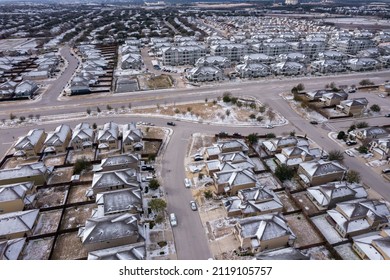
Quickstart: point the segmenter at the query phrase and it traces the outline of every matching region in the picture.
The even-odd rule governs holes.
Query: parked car
[[[185,186],[186,188],[190,188],[191,187],[191,183],[190,179],[186,178],[184,180]]]
[[[390,168],[385,168],[387,169],[383,169],[382,172],[383,173],[385,174],[390,173]]]
[[[346,141],[346,143],[347,146],[352,146],[357,144],[357,141],[353,140],[350,140]]]
[[[318,123],[318,121],[313,120],[309,122],[311,123],[309,124],[317,125]]]
[[[173,122],[167,122],[167,125],[171,126],[175,126],[177,125]]]
[[[242,136],[240,133],[235,132],[234,134],[233,132],[233,136],[239,137]]]
[[[196,211],[197,210],[197,206],[195,202],[196,201],[190,201],[190,204],[191,210]]]
[[[220,137],[224,137],[228,136],[228,133],[223,131],[219,132],[218,136]]]
[[[151,165],[142,165],[141,168],[142,171],[154,171],[154,167]]]
[[[385,117],[390,117],[390,114],[386,114]]]
[[[194,157],[194,161],[199,161],[203,160],[203,159],[202,155],[198,154],[195,154]]]
[[[178,222],[177,224],[177,219],[175,213],[171,213],[169,216],[170,222],[172,227],[177,226]]]
[[[349,150],[346,150],[345,153],[351,157],[354,157],[355,156],[353,152]]]
[[[267,129],[271,129],[275,127],[271,124],[270,124],[266,126]]]

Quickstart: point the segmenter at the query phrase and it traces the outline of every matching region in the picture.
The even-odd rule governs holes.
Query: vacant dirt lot
[[[56,166],[63,165],[65,162],[66,154],[61,154],[63,155],[48,156],[43,159],[44,162],[46,166]]]
[[[63,218],[61,222],[61,229],[67,229],[80,227],[85,225],[85,221],[89,218],[91,217],[92,209],[97,208],[96,204],[89,204],[91,205],[86,205],[75,207],[73,207],[65,209],[65,212]]]
[[[144,148],[143,153],[148,154],[157,154],[161,145],[161,143],[156,141],[145,141],[144,144]]]
[[[69,163],[73,164],[79,159],[85,158],[88,161],[93,161],[94,159],[95,154],[95,150],[89,151],[84,151],[80,150],[76,151],[70,150],[66,161]]]
[[[79,202],[87,201],[86,192],[91,186],[91,184],[81,184],[83,185],[79,185],[71,186],[68,197],[67,203],[69,204]]]
[[[303,214],[297,213],[299,214],[286,215],[284,216],[288,224],[293,232],[297,238],[294,244],[294,247],[299,248],[306,246],[317,244],[324,241],[322,237],[318,234],[304,216]]]
[[[3,164],[3,165],[1,169],[9,169],[14,168],[19,165],[24,164],[32,163],[37,162],[39,158],[32,158],[26,159],[13,157],[9,159]]]
[[[146,81],[147,86],[151,89],[159,89],[168,88],[172,87],[172,81],[170,77],[170,76],[162,74],[162,75],[151,77]]]
[[[140,126],[141,129],[144,135],[144,138],[162,139],[164,139],[166,132],[166,130],[159,127],[154,127],[150,126],[146,127],[144,126]]]
[[[65,167],[63,168],[56,168],[51,175],[48,181],[48,185],[49,184],[67,183],[71,181],[71,178],[73,174],[73,167]]]
[[[308,197],[306,194],[306,190],[302,192],[296,193],[292,195],[296,202],[298,206],[310,216],[319,212],[320,212],[318,209]]]
[[[77,235],[77,230],[76,232],[68,233],[60,235],[57,239],[52,257],[53,260],[73,260],[81,258],[87,258],[88,252],[84,248],[81,242],[81,240]]]
[[[54,237],[50,237],[48,238],[38,239],[34,240],[30,240],[25,247],[23,252],[23,256],[22,259],[25,260],[48,260],[49,258],[51,249],[53,245],[54,239]]]
[[[279,198],[281,201],[284,207],[284,208],[283,212],[285,213],[294,211],[299,210],[299,209],[289,197],[286,193],[285,191],[281,191],[276,193]]]
[[[43,189],[41,189],[37,191],[36,204],[36,208],[46,208],[54,206],[63,205],[65,202],[65,198],[69,189],[69,186],[65,185],[63,186],[55,187]]]
[[[42,212],[39,214],[39,218],[36,226],[35,227],[33,235],[37,235],[51,233],[55,232],[57,229],[60,221],[62,210],[54,210],[52,211]]]

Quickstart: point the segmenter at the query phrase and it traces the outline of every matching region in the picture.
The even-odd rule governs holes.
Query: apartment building
[[[206,47],[198,45],[196,46],[173,47],[165,47],[161,49],[162,53],[162,60],[164,65],[169,65],[173,66],[180,65],[194,65],[199,58],[206,56]]]

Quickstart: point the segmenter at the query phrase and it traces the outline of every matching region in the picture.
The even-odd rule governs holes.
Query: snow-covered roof
[[[226,184],[230,187],[232,187],[236,185],[242,185],[256,182],[256,180],[253,173],[247,169],[243,170],[239,169],[233,169],[235,170],[222,171],[214,173],[214,175],[216,179],[217,184]]]
[[[373,260],[380,260],[387,259],[390,255],[390,236],[389,238],[390,230],[388,229],[384,229],[381,231],[371,232],[366,234],[360,235],[353,237],[354,245],[359,248],[359,250],[363,252],[368,259]]]
[[[139,187],[130,188],[100,193],[96,195],[96,203],[98,206],[102,206],[102,215],[97,216],[104,216],[118,213],[123,212],[138,211],[142,211],[142,200],[141,191]]]
[[[123,142],[126,143],[132,143],[141,141],[143,136],[141,129],[137,128],[135,123],[130,123],[123,126]]]
[[[102,170],[106,167],[113,167],[117,166],[118,167],[125,164],[134,163],[138,163],[139,159],[139,154],[124,154],[120,155],[116,155],[108,157],[102,160],[100,164],[96,165],[93,166],[93,171],[97,172],[98,171]]]
[[[0,203],[5,202],[17,200],[23,200],[27,193],[33,189],[34,183],[32,182],[23,182],[25,183],[20,183],[5,185],[0,186]]]
[[[139,187],[139,177],[137,172],[133,169],[125,169],[123,170],[119,170],[104,172],[94,173],[93,177],[92,186],[91,188],[95,190],[108,188],[109,187],[121,186],[122,185],[129,187]]]
[[[139,242],[137,243],[110,248],[89,252],[88,256],[88,260],[144,260],[146,257],[146,248],[144,242]]]
[[[19,239],[5,240],[0,241],[0,260],[18,260],[18,259],[21,254],[23,249],[26,242],[26,238],[17,238]]]
[[[108,122],[110,123],[105,123],[102,130],[99,130],[98,133],[97,140],[101,142],[107,142],[111,140],[118,140],[119,129],[118,124],[117,124],[113,122]]]
[[[304,162],[298,165],[303,169],[312,177],[319,176],[323,176],[327,174],[337,173],[347,171],[345,170],[347,169],[337,162],[331,161],[317,160],[319,161],[313,162]]]
[[[51,172],[53,168],[51,166],[50,168],[46,167],[44,163],[42,162],[37,162],[35,163],[21,165],[11,169],[4,169],[0,170],[0,180],[5,180],[13,178],[20,178],[29,176],[32,177],[46,174]]]
[[[61,146],[65,143],[67,136],[71,133],[71,129],[68,125],[62,124],[56,128],[54,132],[49,132],[44,143],[45,146]]]
[[[33,149],[38,142],[41,137],[45,134],[44,129],[32,129],[34,130],[30,130],[27,135],[19,138],[14,147],[16,150],[20,150]]]
[[[0,236],[6,237],[13,234],[20,233],[27,233],[32,230],[34,226],[39,213],[39,209],[32,210],[23,211],[8,213],[0,215]]]
[[[85,123],[83,122],[79,124],[78,124],[73,131],[72,135],[71,142],[78,140],[85,141],[92,141],[93,143],[94,137],[94,131],[91,127],[89,123]]]

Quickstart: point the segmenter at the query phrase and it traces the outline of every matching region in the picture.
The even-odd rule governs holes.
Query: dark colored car
[[[350,140],[346,141],[346,143],[347,146],[352,146],[357,144],[357,142],[353,140]]]
[[[312,120],[314,121],[310,121],[310,124],[317,125],[318,123],[319,122]]]
[[[142,171],[154,171],[154,167],[150,165],[142,165],[141,168]]]
[[[390,117],[390,114],[386,114],[385,117]]]
[[[173,122],[167,122],[167,125],[171,126],[175,126],[177,125]]]

